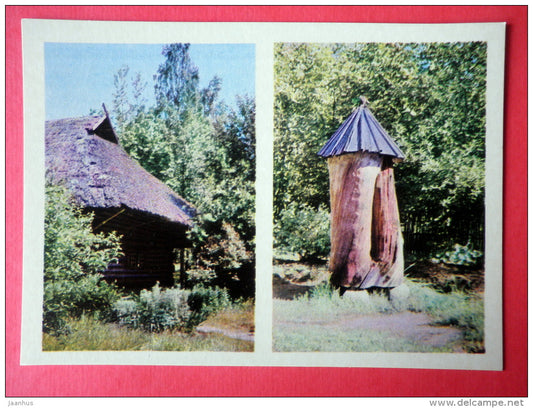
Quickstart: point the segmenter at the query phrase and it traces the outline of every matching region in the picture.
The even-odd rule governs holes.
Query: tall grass
[[[43,333],[43,351],[70,351],[119,350],[140,351],[144,350],[165,351],[253,351],[253,342],[238,340],[215,334],[208,335],[166,330],[158,333],[151,333],[138,329],[132,329],[115,324],[103,323],[92,318],[83,316],[81,319],[69,321],[72,331],[69,335],[53,336]]]
[[[461,330],[463,334],[463,349],[469,352],[483,352],[484,326],[483,300],[481,296],[462,292],[453,292],[449,294],[443,294],[424,284],[407,281],[409,296],[401,302],[390,302],[387,296],[378,294],[369,295],[366,291],[354,292],[341,296],[327,284],[322,284],[316,287],[310,292],[291,301],[274,300],[274,339],[275,349],[279,351],[418,351],[449,351],[448,348],[435,348],[418,344],[412,344],[389,332],[346,330],[338,327],[334,330],[325,329],[325,326],[333,322],[360,316],[391,314],[401,312],[424,313],[432,317],[434,325],[452,326]]]
[[[247,300],[243,302],[237,302],[215,314],[208,317],[204,324],[215,326],[223,330],[238,330],[246,332],[253,332],[255,327],[254,322],[254,304],[252,300]]]
[[[366,291],[362,291],[353,297],[347,296],[341,297],[338,291],[332,289],[328,283],[323,283],[312,289],[311,292],[298,297],[294,300],[290,301],[278,301],[274,302],[274,315],[276,320],[298,323],[315,323],[323,321],[329,321],[338,319],[348,314],[357,314],[364,315],[378,313],[389,313],[393,311],[392,306],[385,296],[376,295],[374,296],[367,296]]]
[[[410,292],[408,309],[415,312],[424,312],[433,317],[435,324],[452,326],[460,328],[463,332],[465,343],[465,351],[477,353],[484,351],[484,304],[482,296],[478,294],[461,292],[456,291],[446,294],[438,292],[427,285],[411,283],[409,283]]]

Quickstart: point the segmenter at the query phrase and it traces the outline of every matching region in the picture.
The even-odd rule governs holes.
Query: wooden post
[[[179,261],[180,265],[179,274],[180,287],[183,289],[185,287],[186,281],[185,267],[184,254],[185,249],[180,247],[179,252]]]

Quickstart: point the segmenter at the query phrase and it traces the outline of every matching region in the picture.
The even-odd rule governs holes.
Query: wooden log
[[[403,242],[397,201],[392,163],[385,159],[383,167],[376,180],[373,204],[372,237],[371,255],[373,262],[372,266],[363,284],[380,287],[396,287],[402,283],[404,266],[403,255]]]
[[[334,286],[348,288],[393,287],[400,284],[403,276],[403,262],[402,241],[392,168],[387,163],[384,167],[384,157],[375,153],[357,152],[328,158],[330,176],[331,220],[331,250],[329,267],[331,274],[331,282]]]

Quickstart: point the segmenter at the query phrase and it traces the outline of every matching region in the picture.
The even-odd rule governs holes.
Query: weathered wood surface
[[[384,157],[373,153],[358,152],[328,158],[330,177],[331,219],[331,240],[330,269],[332,273],[331,282],[336,286],[364,289],[372,287],[396,287],[403,281],[403,245],[394,182],[393,170]]]

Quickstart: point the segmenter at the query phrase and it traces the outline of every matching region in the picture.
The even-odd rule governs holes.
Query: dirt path
[[[438,349],[449,348],[455,353],[463,353],[464,351],[461,346],[463,335],[460,329],[447,326],[437,326],[432,324],[432,319],[429,315],[422,313],[415,313],[406,311],[396,313],[346,316],[334,321],[312,321],[304,323],[310,332],[348,332],[356,330],[379,333],[385,337],[402,339],[414,345]],[[281,331],[290,332],[301,327],[301,323],[279,321],[274,324]]]
[[[226,329],[210,325],[204,324],[200,324],[196,329],[197,332],[205,334],[212,333],[216,333],[235,339],[254,342],[254,333],[235,330]]]
[[[399,337],[406,338],[416,343],[429,345],[433,347],[444,347],[459,342],[462,337],[461,331],[457,328],[432,325],[432,321],[431,317],[423,313],[403,312],[383,315],[357,316],[339,321],[334,325],[351,329],[360,329],[382,331],[388,331]],[[455,351],[460,352],[463,350],[459,347]]]

